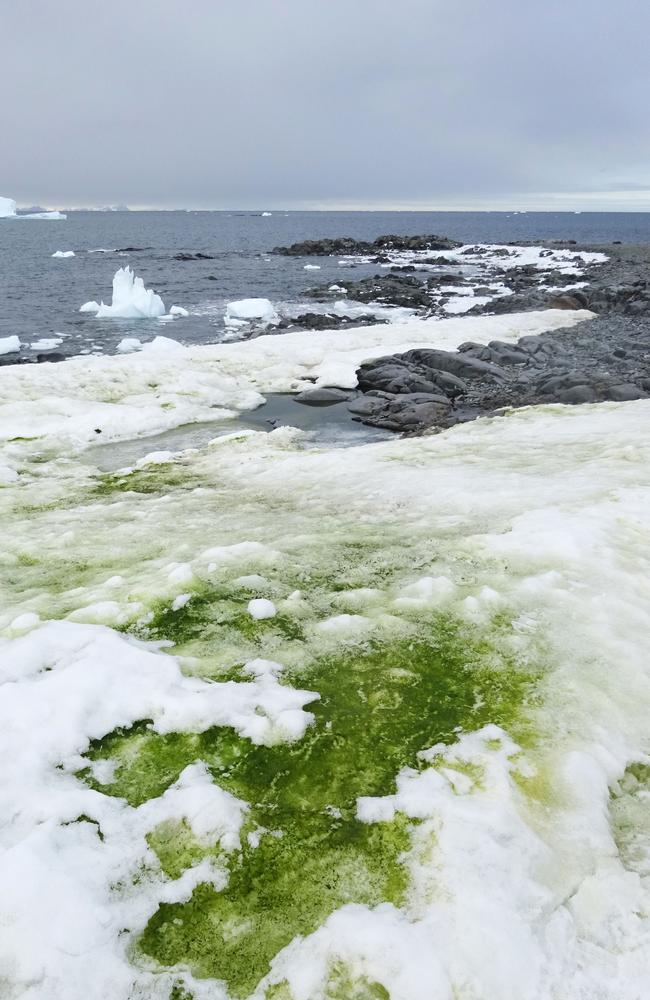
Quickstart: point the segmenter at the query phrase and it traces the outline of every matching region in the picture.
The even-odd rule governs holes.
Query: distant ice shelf
[[[63,213],[56,211],[49,211],[32,213],[18,214],[15,200],[5,197],[0,197],[0,218],[25,219],[65,220],[68,217]]]

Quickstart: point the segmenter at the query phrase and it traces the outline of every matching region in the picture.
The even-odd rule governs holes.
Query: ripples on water
[[[167,332],[187,343],[212,342],[223,339],[223,312],[226,301],[243,297],[265,297],[280,303],[304,304],[305,309],[315,308],[303,295],[309,285],[340,282],[344,273],[336,258],[319,258],[320,271],[304,271],[305,259],[269,255],[271,248],[305,239],[344,235],[371,240],[382,234],[437,233],[470,242],[501,242],[574,238],[579,242],[650,242],[650,214],[640,213],[557,213],[273,212],[269,217],[255,213],[183,212],[70,213],[66,222],[3,220],[0,224],[0,336],[18,335],[25,345],[40,338],[65,335],[60,350],[68,355],[88,351],[112,352],[123,337],[135,333],[144,337]],[[129,263],[163,298],[167,307],[180,304],[196,314],[168,325],[156,321],[100,320],[77,311],[89,299],[110,301],[114,270]],[[177,261],[173,256],[182,252],[210,254],[211,260]],[[353,272],[355,279],[377,272],[377,265],[358,265]],[[55,250],[75,250],[75,258],[52,259]],[[101,247],[111,253],[89,253]],[[130,246],[143,249],[114,252]]]

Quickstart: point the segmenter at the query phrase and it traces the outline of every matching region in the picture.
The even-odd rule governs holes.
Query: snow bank
[[[26,486],[9,481],[0,493],[7,560],[1,623],[29,632],[0,643],[0,804],[2,817],[0,875],[0,980],[16,998],[36,992],[53,1000],[125,1000],[136,995],[166,1000],[177,980],[195,997],[227,996],[221,984],[131,958],[139,934],[160,903],[189,900],[196,884],[225,888],[228,870],[211,859],[236,848],[255,805],[228,792],[199,758],[168,778],[167,790],[136,807],[77,778],[90,740],[148,718],[155,733],[202,733],[219,724],[262,747],[308,735],[313,692],[297,686],[301,668],[328,643],[343,651],[343,635],[316,630],[348,596],[364,600],[364,618],[407,641],[439,611],[538,678],[518,722],[522,740],[493,721],[421,751],[417,767],[401,770],[385,796],[370,788],[354,800],[358,821],[387,831],[405,846],[395,875],[408,881],[403,905],[342,905],[279,951],[256,995],[310,1000],[336,994],[327,979],[337,969],[349,997],[368,989],[396,1000],[444,998],[639,1000],[650,984],[647,791],[639,793],[644,819],[626,818],[635,851],[625,856],[611,815],[611,794],[620,792],[627,764],[646,761],[650,699],[650,529],[650,401],[582,407],[544,406],[463,425],[436,435],[338,451],[301,452],[299,437],[283,430],[222,441],[174,460],[180,488],[156,465],[146,493],[97,493],[86,456],[19,468],[29,477],[30,511],[18,503]],[[305,640],[293,646],[261,618],[254,653],[247,629],[222,652],[217,614],[183,660],[99,625],[37,618],[128,609],[137,598],[135,616],[187,598],[194,586],[227,594],[219,608],[227,615],[236,579],[273,596],[279,615],[299,617]],[[127,370],[131,397],[169,393],[178,363],[136,379],[131,370],[147,358],[89,360],[83,389],[104,399]],[[172,878],[165,876],[145,839],[159,824],[177,821],[212,853]],[[233,889],[233,922],[209,926],[218,952],[220,934],[253,935],[257,927]],[[213,681],[220,650],[227,664],[245,663],[246,681]],[[307,779],[294,793],[301,813],[324,806]],[[124,755],[93,763],[96,781],[109,786]],[[22,402],[48,384],[35,366],[22,380]],[[1,459],[17,463],[29,444],[10,442]],[[319,844],[298,853],[297,864],[318,863]],[[331,872],[332,879],[365,878],[349,864]],[[377,711],[399,712],[377,685]],[[314,914],[302,899],[299,869],[295,906],[305,905],[309,928]],[[114,360],[110,378],[92,363]],[[366,554],[353,566],[350,552],[361,545]],[[250,852],[270,832],[254,831]],[[324,805],[335,820],[339,801]],[[245,850],[235,864],[252,864]],[[421,607],[395,606],[407,598]],[[203,889],[193,906],[206,905]]]
[[[77,357],[57,366],[56,373],[42,369],[26,372],[22,366],[8,367],[0,372],[0,439],[37,436],[58,447],[96,440],[94,428],[101,427],[104,441],[155,433],[189,423],[215,420],[224,413],[258,407],[265,392],[291,392],[316,386],[355,386],[357,368],[364,360],[399,351],[425,347],[453,349],[468,338],[484,344],[492,340],[514,341],[525,334],[536,334],[578,323],[593,315],[587,312],[558,310],[499,316],[427,321],[412,320],[398,325],[379,325],[341,331],[302,331],[229,344],[186,347],[170,338],[155,337],[142,352],[121,357]],[[176,355],[183,351],[182,367]],[[150,389],[151,382],[160,387],[155,392]]]
[[[272,673],[243,683],[212,683],[183,676],[176,660],[100,626],[65,623],[48,623],[21,638],[0,643],[2,669],[0,709],[0,750],[3,760],[0,799],[3,809],[18,806],[3,829],[0,869],[2,936],[0,944],[0,975],[26,996],[36,978],[42,995],[55,1000],[131,996],[134,983],[152,980],[130,966],[125,945],[145,916],[156,909],[159,899],[185,899],[199,881],[223,888],[227,880],[222,866],[206,862],[174,883],[161,873],[147,844],[146,835],[165,821],[183,818],[200,844],[217,844],[227,853],[237,846],[249,806],[217,786],[201,762],[188,766],[165,794],[136,808],[93,791],[73,777],[90,738],[147,717],[160,733],[192,730],[198,734],[215,725],[232,727],[258,745],[301,736],[313,718],[303,707],[319,696],[281,684]],[[146,991],[150,997],[169,996],[171,977],[163,977],[163,993]],[[110,892],[109,886],[121,883],[125,891]]]
[[[98,305],[94,301],[83,304],[80,308],[79,312],[95,312],[98,318],[152,318],[159,317],[165,314],[165,307],[162,299],[152,290],[146,289],[142,278],[136,276],[128,265],[116,271],[113,282],[112,304],[107,306],[103,301]]]
[[[287,392],[315,386],[356,387],[356,370],[362,362],[373,358],[418,348],[456,349],[465,339],[487,344],[492,339],[514,342],[522,336],[572,326],[594,315],[586,311],[546,310],[539,312],[459,319],[429,320],[412,319],[399,323],[326,331],[301,331],[285,333],[282,337],[263,335],[252,340],[197,349],[206,357],[221,361],[224,371],[250,378],[264,391]],[[191,356],[196,358],[195,349],[191,349]]]
[[[15,335],[13,335],[8,337],[0,339],[0,355],[19,352],[21,347],[20,339]]]
[[[236,326],[249,324],[253,322],[264,324],[275,322],[280,319],[270,300],[262,298],[250,298],[229,302],[226,307],[224,322],[227,326]]]

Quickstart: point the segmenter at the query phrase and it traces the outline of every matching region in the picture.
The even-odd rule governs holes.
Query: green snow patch
[[[142,953],[165,967],[188,966],[196,976],[225,980],[233,996],[246,997],[266,974],[274,956],[297,936],[312,933],[336,908],[351,902],[373,906],[383,902],[404,903],[409,882],[404,862],[413,822],[400,815],[391,823],[365,824],[356,819],[356,800],[360,795],[381,796],[394,792],[396,774],[404,767],[421,768],[418,752],[437,743],[452,744],[461,730],[473,730],[491,722],[521,733],[535,675],[503,654],[499,627],[488,642],[451,618],[441,615],[433,619],[421,638],[383,643],[368,642],[320,657],[288,679],[319,693],[321,699],[309,706],[316,720],[300,742],[257,747],[228,728],[216,728],[201,734],[155,734],[144,720],[127,731],[117,731],[94,743],[87,756],[93,761],[110,759],[117,764],[112,785],[96,785],[88,768],[84,779],[100,791],[125,798],[133,807],[162,794],[189,763],[204,760],[217,783],[251,806],[238,851],[228,853],[198,844],[185,824],[166,822],[150,833],[149,842],[166,874],[173,879],[208,855],[227,869],[229,880],[224,890],[200,884],[186,903],[162,904],[146,926],[139,945]],[[373,985],[357,987],[348,995],[371,998],[382,996]]]

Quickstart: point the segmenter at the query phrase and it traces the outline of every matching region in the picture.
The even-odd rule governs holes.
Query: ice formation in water
[[[20,351],[21,343],[19,337],[14,335],[0,339],[0,355],[19,352]]]
[[[270,300],[263,298],[248,298],[229,302],[226,307],[224,321],[226,325],[233,326],[244,325],[253,322],[264,324],[276,322],[279,317]]]
[[[4,197],[0,197],[0,218],[16,217],[16,202],[12,199]]]
[[[58,250],[51,255],[54,258],[69,258],[75,256],[75,252],[71,250],[65,251]]]
[[[66,220],[66,214],[56,211],[18,214],[16,203],[12,198],[0,197],[0,218],[25,219],[33,219]]]
[[[127,265],[116,272],[113,279],[113,291],[111,304],[107,305],[102,301],[99,305],[94,301],[84,303],[80,308],[79,312],[95,312],[98,318],[126,318],[130,319],[159,317],[165,315],[165,306],[163,300],[153,290],[145,288],[143,279],[135,275],[131,268]]]

